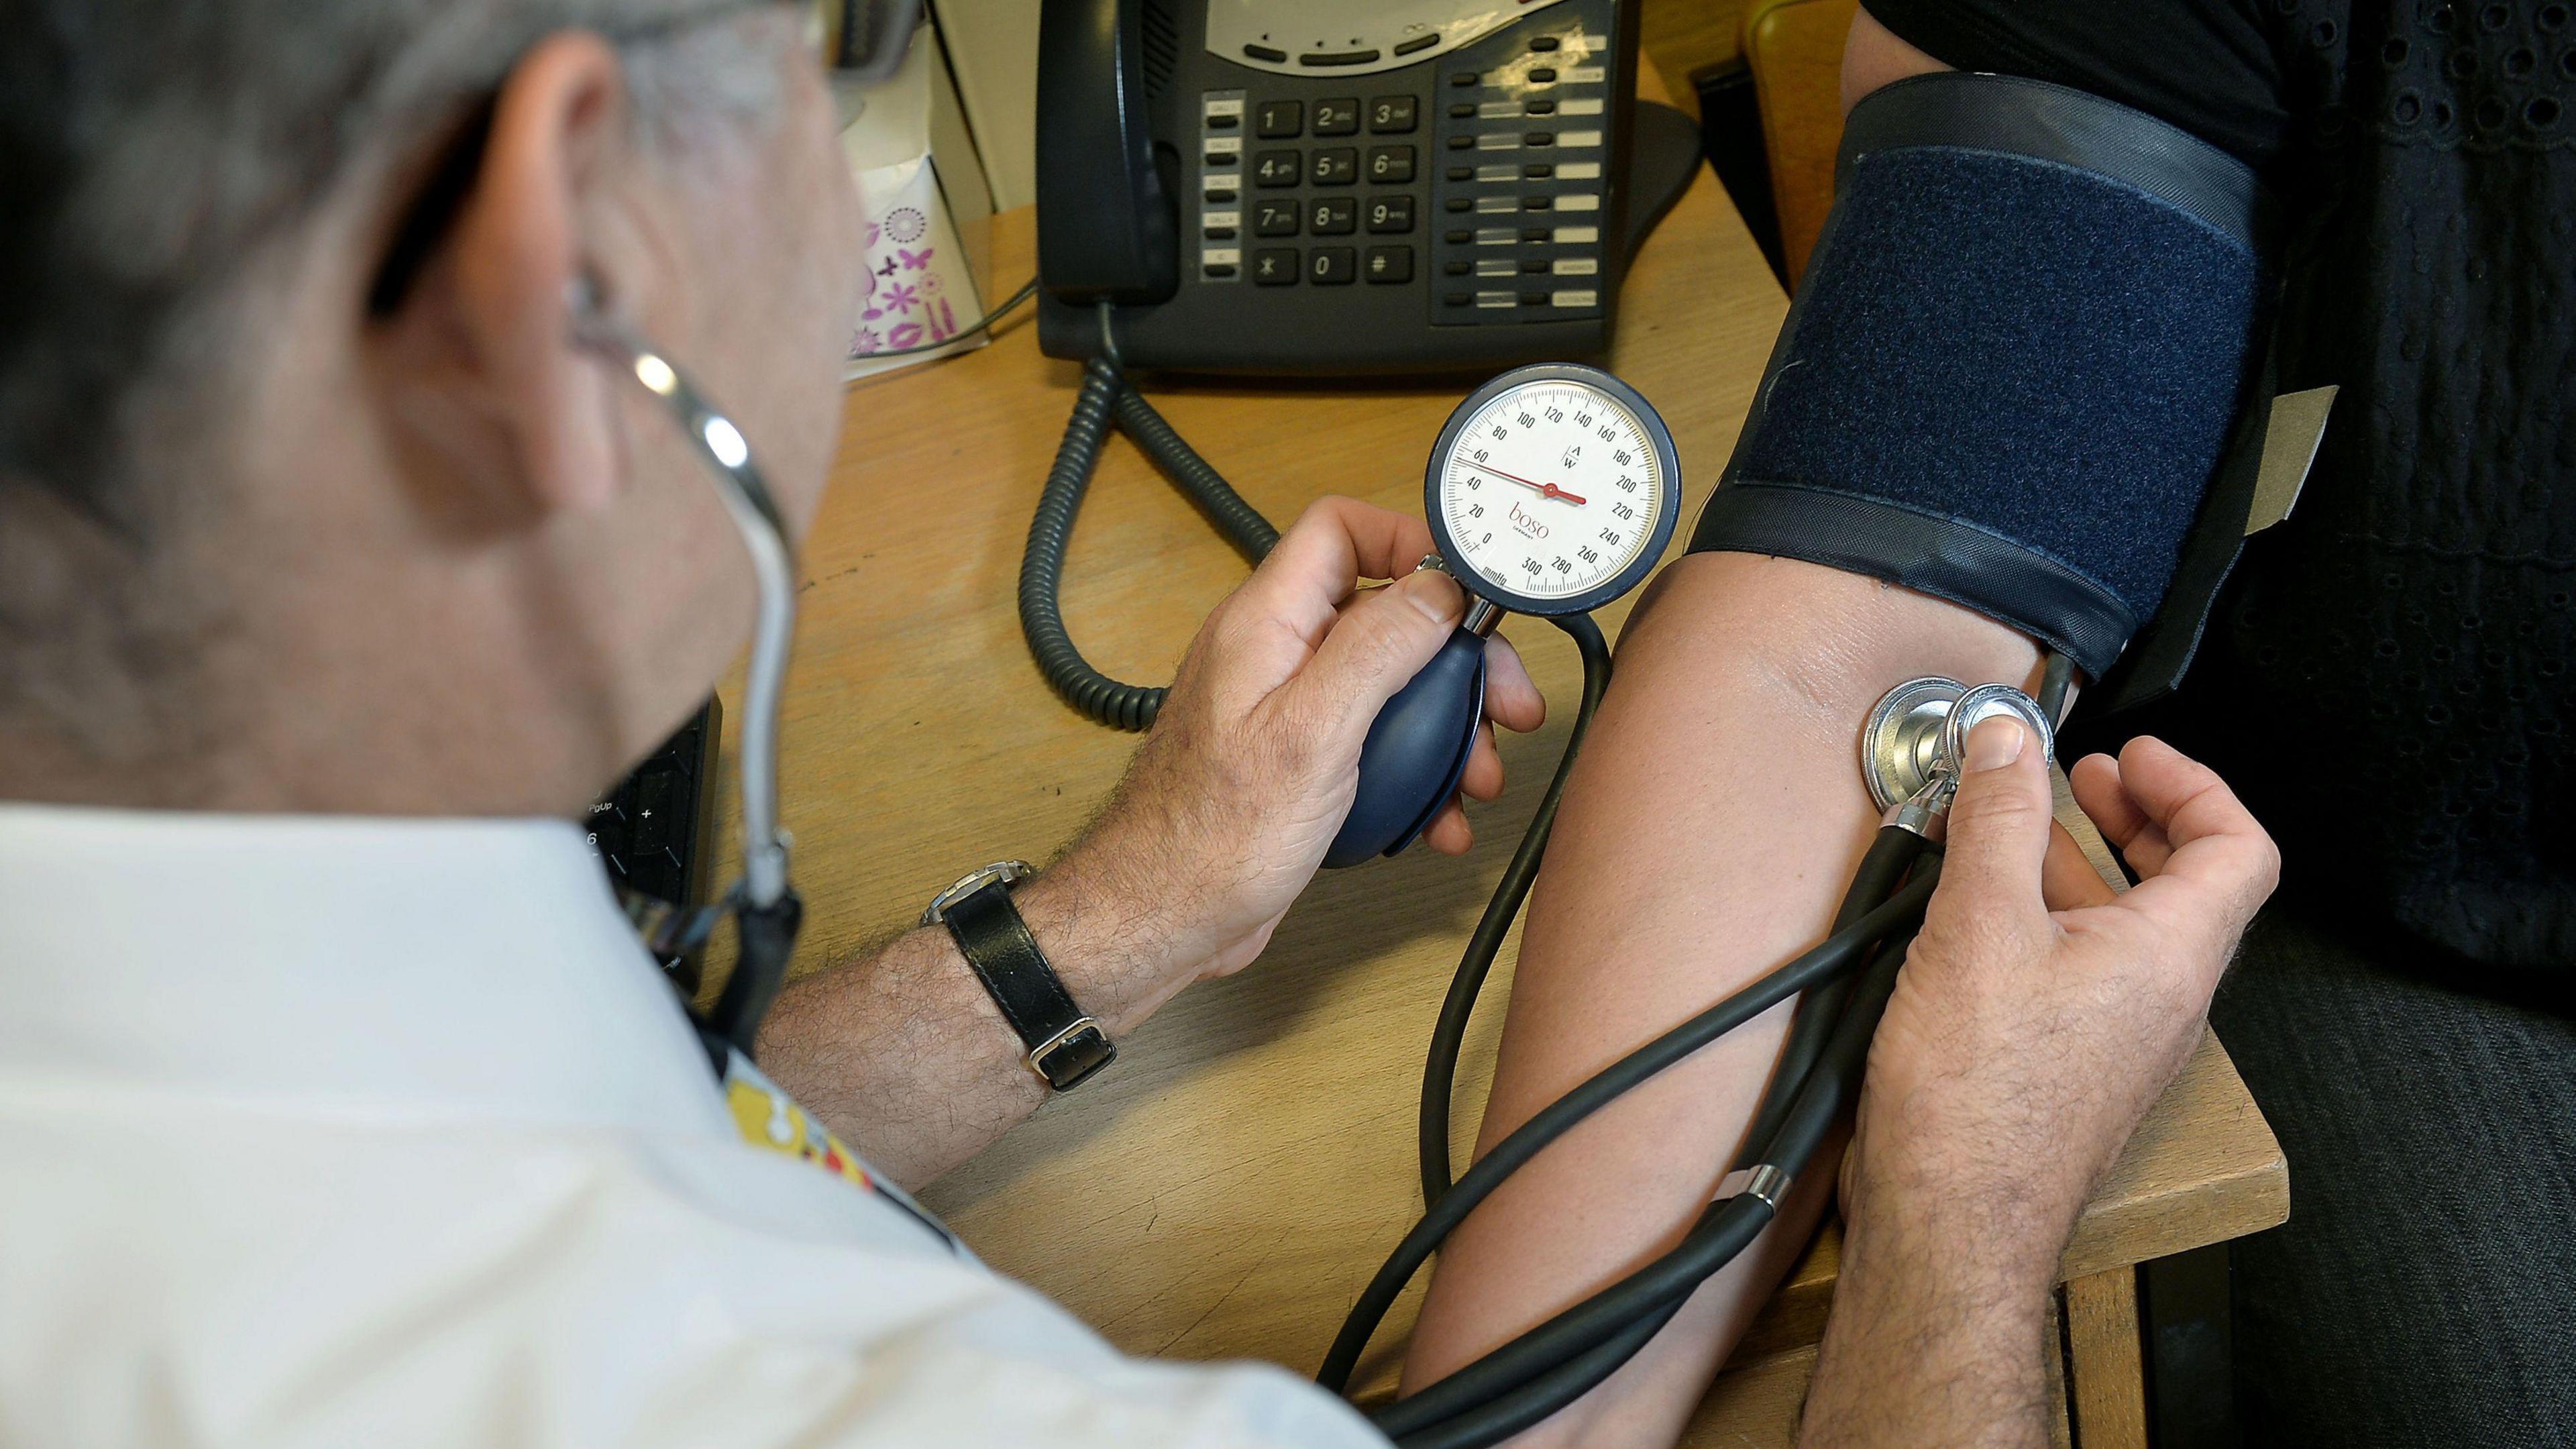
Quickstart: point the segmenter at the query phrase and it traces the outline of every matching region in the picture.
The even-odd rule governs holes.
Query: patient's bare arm
[[[1922,674],[2035,686],[2038,652],[2020,633],[1953,605],[1812,564],[1731,552],[1688,556],[1667,569],[1620,641],[1619,669],[1569,788],[1531,908],[1480,1150],[1596,1070],[1818,940],[1877,820],[1856,765],[1855,732],[1869,705],[1893,683]],[[1671,1247],[1712,1196],[1747,1125],[1788,1022],[1784,1006],[1612,1104],[1540,1155],[1468,1218],[1441,1256],[1405,1370],[1408,1390],[1432,1381]],[[1531,1433],[1529,1443],[1669,1444],[1714,1371],[1815,1223],[1832,1174],[1812,1169],[1765,1240],[1708,1283],[1647,1350],[1585,1399]]]

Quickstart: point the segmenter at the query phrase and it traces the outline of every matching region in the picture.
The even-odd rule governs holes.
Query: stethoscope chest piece
[[[1988,684],[1971,687],[1947,677],[1929,676],[1905,681],[1884,694],[1868,713],[1859,741],[1862,770],[1875,804],[1883,811],[1914,797],[1940,772],[1955,773],[1955,762],[1963,754],[1966,735],[1975,725],[2000,714],[2012,715],[2033,731],[2045,754],[2053,750],[2053,727],[2033,698],[2007,684]]]

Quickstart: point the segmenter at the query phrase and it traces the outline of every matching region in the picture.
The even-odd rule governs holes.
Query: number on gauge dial
[[[1481,408],[1462,430],[1444,469],[1441,492],[1449,531],[1467,566],[1506,590],[1541,598],[1562,598],[1582,593],[1614,577],[1652,537],[1667,490],[1656,450],[1628,409],[1593,389],[1572,381],[1537,381],[1499,395]]]

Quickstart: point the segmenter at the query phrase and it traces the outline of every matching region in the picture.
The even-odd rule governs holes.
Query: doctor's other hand
[[[1154,903],[1156,914],[1138,929],[1161,933],[1190,979],[1226,974],[1252,961],[1317,868],[1355,800],[1360,749],[1379,709],[1435,655],[1464,617],[1465,594],[1446,573],[1414,567],[1434,546],[1423,521],[1345,498],[1326,497],[1308,507],[1244,584],[1209,614],[1186,655],[1159,715],[1101,820],[1066,862],[1130,898]],[[1488,641],[1487,716],[1460,787],[1465,796],[1490,801],[1504,785],[1492,725],[1528,732],[1544,720],[1544,702],[1513,648],[1496,637]],[[1451,800],[1424,835],[1430,848],[1454,855],[1467,849],[1472,836],[1458,801]],[[1387,586],[1361,591],[1363,578],[1393,579]]]
[[[2132,740],[2117,761],[2098,755],[2079,761],[2070,778],[2077,801],[2143,879],[2129,892],[2113,893],[2053,819],[2048,773],[2020,723],[1994,719],[1975,730],[1950,817],[1943,873],[1872,1046],[1844,1178],[1844,1210],[1864,1248],[1900,1253],[1960,1242],[2019,1246],[1985,1267],[2043,1291],[2088,1194],[2199,1040],[2210,999],[2245,927],[2278,881],[2279,854],[2268,836],[2215,773],[2151,737]]]

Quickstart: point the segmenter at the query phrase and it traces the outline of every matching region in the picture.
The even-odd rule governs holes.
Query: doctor
[[[658,402],[572,341],[574,282],[692,371],[750,436],[795,527],[811,516],[833,449],[854,209],[798,8],[739,0],[233,0],[98,20],[78,3],[10,5],[0,65],[0,594],[0,1059],[0,1443],[1361,1445],[1381,1441],[1351,1410],[1274,1368],[1162,1365],[1119,1356],[1065,1312],[984,1270],[902,1196],[986,1144],[1077,1073],[1040,1055],[998,999],[1076,1006],[1113,1044],[1188,984],[1253,962],[1339,826],[1368,720],[1452,629],[1463,601],[1436,572],[1355,594],[1428,550],[1421,523],[1338,499],[1317,503],[1199,634],[1161,720],[1095,828],[1056,865],[986,904],[1036,959],[970,960],[936,927],[801,982],[773,1012],[762,1058],[789,1096],[730,1102],[568,818],[691,710],[743,644],[752,584],[717,494]],[[1818,1392],[1817,1434],[1856,1444],[1939,1421],[2015,1433],[2036,1375],[2048,1266],[2085,1188],[2181,1058],[2229,943],[2269,881],[2270,847],[2215,779],[2167,750],[2084,771],[2085,799],[2155,879],[2123,905],[2078,901],[2104,929],[2070,935],[2042,905],[2045,776],[2008,727],[1979,732],[1944,888],[1882,1035],[1850,1179],[1855,1252]],[[1540,722],[1538,693],[1503,647],[1487,704],[1508,729]],[[1489,738],[1464,788],[1490,799],[1502,778]],[[2002,1194],[2018,1205],[1980,1234],[1949,1231]],[[1429,840],[1461,851],[1469,829],[1454,805]]]

